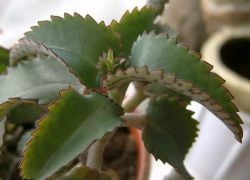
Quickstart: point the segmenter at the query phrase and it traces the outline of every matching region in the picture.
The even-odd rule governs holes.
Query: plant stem
[[[114,131],[104,136],[102,139],[95,142],[91,145],[88,151],[86,166],[97,169],[101,169],[102,168],[103,160],[103,154],[106,146],[109,142],[115,132],[116,128]],[[134,127],[140,129],[142,129],[144,126],[146,122],[146,114],[144,113],[126,113],[121,117],[125,120],[123,121],[120,127]]]
[[[124,121],[121,125],[121,126],[128,127],[133,127],[138,129],[142,129],[145,125],[147,117],[145,113],[126,113],[121,117],[125,120]]]
[[[99,171],[102,167],[103,161],[103,156],[106,145],[108,144],[115,131],[114,129],[114,131],[104,136],[102,139],[95,142],[91,145],[88,151],[88,153],[86,165],[91,168],[99,169]]]
[[[86,166],[97,169],[101,169],[102,168],[103,160],[103,155],[106,145],[108,144],[116,129],[114,131],[104,136],[102,139],[95,142],[91,145],[88,151]],[[120,126],[121,127],[133,127],[141,129],[143,128],[146,121],[146,115],[142,113],[126,113],[124,114],[126,115],[122,116],[124,120]],[[135,109],[146,97],[143,91],[143,87],[138,87],[135,92],[123,105],[125,112],[131,112],[135,110]]]
[[[124,102],[122,106],[124,108],[125,112],[133,112],[136,108],[146,97],[146,95],[144,93],[143,87],[139,87],[139,85],[136,89],[135,93],[131,96],[130,95],[129,99]]]

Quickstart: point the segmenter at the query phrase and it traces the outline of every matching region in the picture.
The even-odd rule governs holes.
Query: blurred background
[[[163,14],[158,21],[162,25],[168,24],[179,32],[178,40],[190,45],[191,48],[203,54],[202,59],[211,63],[214,67],[213,71],[221,75],[226,81],[225,86],[232,92],[240,111],[239,113],[245,123],[244,128],[244,139],[241,145],[235,141],[232,135],[217,118],[194,102],[189,108],[196,112],[194,116],[200,121],[200,132],[195,144],[190,151],[185,162],[192,175],[199,180],[209,180],[213,179],[224,180],[248,180],[250,176],[250,139],[249,135],[250,125],[250,80],[250,0],[170,0],[170,3],[166,5]],[[107,25],[114,19],[119,20],[126,10],[131,10],[136,6],[140,8],[146,4],[148,0],[73,0],[69,1],[65,0],[55,0],[51,1],[47,0],[0,0],[0,45],[9,48],[19,39],[23,37],[23,33],[30,30],[30,26],[37,25],[37,21],[42,20],[49,20],[51,15],[63,16],[65,12],[72,14],[76,12],[84,16],[89,13],[97,22],[104,20]],[[152,180],[161,179],[170,173],[171,169],[168,165],[164,165],[160,162],[153,161],[150,179]]]

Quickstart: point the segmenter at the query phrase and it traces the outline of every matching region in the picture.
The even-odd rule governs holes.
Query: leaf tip
[[[67,19],[72,19],[73,17],[73,16],[67,13],[64,13],[64,18]]]
[[[52,15],[51,18],[52,23],[54,21],[59,21],[63,20],[63,18],[59,16],[56,16]]]

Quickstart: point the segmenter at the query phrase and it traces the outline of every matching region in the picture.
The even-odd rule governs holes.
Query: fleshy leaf
[[[65,61],[71,69],[80,79],[86,86],[91,87],[98,87],[100,82],[99,81],[99,76],[96,66],[99,56],[101,56],[103,52],[107,52],[109,48],[114,48],[118,46],[118,39],[109,28],[106,27],[104,23],[97,24],[89,15],[84,18],[77,14],[73,16],[65,14],[64,18],[53,16],[51,18],[51,22],[47,21],[43,21],[39,22],[39,26],[32,27],[32,31],[25,34],[27,38],[42,44],[46,47],[54,52],[54,53]],[[18,49],[13,48],[12,57],[15,61],[15,52],[19,57],[22,52],[19,50],[24,50],[25,54],[22,55],[24,56],[28,54],[29,49],[25,49],[23,45],[23,49],[19,47]]]
[[[156,99],[151,100],[147,109],[148,121],[144,129],[142,135],[145,145],[149,152],[153,154],[156,159],[159,159],[165,163],[166,162],[172,165],[175,169],[179,171],[185,179],[192,179],[192,178],[184,167],[183,162],[186,154],[194,141],[197,134],[197,121],[191,118],[193,113],[185,109],[185,106],[180,105],[178,101],[175,98],[169,99],[166,97],[161,96]]]
[[[110,26],[112,30],[120,35],[121,43],[121,52],[125,53],[127,56],[130,53],[132,46],[134,42],[138,37],[140,35],[144,32],[149,32],[153,30],[154,26],[154,22],[156,15],[156,10],[152,8],[146,7],[145,7],[140,10],[137,9],[139,8],[135,8],[130,14],[128,10],[123,16],[119,23],[115,21],[112,22]]]
[[[21,104],[25,103],[26,104],[36,104],[37,102],[33,100],[24,99],[16,98],[9,98],[8,101],[4,102],[5,103],[0,104],[0,120],[4,117],[14,109]]]
[[[153,70],[149,71],[147,67],[143,67],[139,68],[130,67],[124,71],[119,69],[115,74],[108,74],[106,78],[104,78],[103,85],[106,89],[110,90],[118,88],[127,83],[135,81],[143,83],[146,87],[145,89],[145,93],[149,93],[152,92],[156,95],[162,95],[164,92],[171,97],[179,97],[183,104],[187,104],[190,100],[190,98],[202,103],[203,103],[209,107],[212,105],[210,103],[215,101],[209,99],[209,101],[203,101],[210,97],[207,92],[203,92],[198,88],[188,81],[180,79],[177,79],[175,74],[171,73],[167,73],[162,70]],[[242,130],[239,124],[237,124],[226,119],[222,119],[229,124],[226,125],[234,132],[236,140],[241,141],[242,134]],[[215,104],[213,104],[214,109],[219,107]],[[150,89],[152,85],[155,86],[154,89]],[[166,86],[166,89],[162,88]],[[179,96],[178,94],[184,94]],[[184,95],[187,96],[185,99]],[[177,93],[172,92],[176,91]]]
[[[6,49],[0,46],[0,74],[5,71],[7,66],[8,66],[9,62],[9,51]]]
[[[7,69],[7,74],[0,76],[0,119],[9,113],[13,109],[20,104],[27,102],[28,103],[33,103],[47,104],[56,99],[59,98],[58,91],[69,87],[70,86],[74,87],[77,91],[83,91],[83,86],[80,82],[74,75],[70,73],[68,67],[50,57],[40,56],[31,61],[23,61],[18,64],[17,67],[11,67]],[[35,100],[37,102],[31,102]]]
[[[182,94],[170,89],[171,88],[167,88],[164,84],[159,83],[155,82],[157,83],[152,83],[147,85],[145,88],[144,92],[150,96],[156,96],[167,95],[169,97],[175,97],[179,98],[179,101],[183,102],[184,104],[184,102],[188,104],[190,103],[191,99],[188,97]]]
[[[31,61],[23,61],[18,63],[17,67],[10,67],[7,74],[0,77],[0,112],[4,103],[10,101],[9,98],[33,99],[37,99],[39,103],[43,104],[47,104],[53,100],[59,97],[58,92],[60,90],[67,88],[71,86],[80,91],[83,91],[83,86],[75,76],[69,72],[68,68],[61,63],[49,57],[42,57],[38,57]]]
[[[156,35],[153,33],[148,34],[144,34],[134,43],[129,61],[132,66],[138,67],[147,66],[151,70],[162,70],[166,73],[171,73],[175,76],[174,81],[176,81],[175,78],[187,83],[185,83],[187,86],[179,92],[190,97],[194,100],[202,104],[219,118],[231,129],[238,141],[241,141],[242,137],[242,129],[240,125],[242,121],[237,113],[238,109],[236,107],[231,101],[233,97],[231,95],[222,85],[225,82],[222,78],[215,74],[211,73],[212,66],[200,60],[200,56],[192,51],[188,50],[188,48],[179,44],[177,44],[175,39],[170,39],[166,36],[162,35]],[[182,84],[178,85],[182,87]]]
[[[47,113],[47,109],[45,106],[37,104],[38,103],[19,103],[8,115],[8,119],[10,122],[15,124],[18,125],[29,123],[34,123],[34,121],[39,119],[44,115]]]
[[[98,170],[87,167],[80,167],[73,170],[64,176],[57,179],[60,180],[111,180],[111,179],[105,172],[99,171]]]
[[[24,153],[24,158],[21,166],[23,178],[32,179],[44,179],[52,174],[61,167],[66,164],[90,146],[91,143],[101,138],[107,133],[111,131],[121,123],[121,116],[123,113],[122,108],[112,102],[106,97],[98,93],[93,93],[83,96],[71,90],[62,93],[62,98],[49,106],[49,113],[39,123],[39,127],[33,134],[32,140],[28,143],[26,151]]]

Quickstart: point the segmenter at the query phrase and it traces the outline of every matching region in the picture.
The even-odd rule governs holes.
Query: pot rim
[[[250,39],[250,26],[243,26],[239,27],[228,27],[221,30],[216,33],[209,39],[208,40],[203,47],[202,50],[203,57],[206,57],[205,61],[210,62],[213,67],[212,71],[217,73],[221,75],[225,80],[226,78],[226,83],[231,84],[235,84],[237,83],[240,87],[241,88],[245,89],[246,91],[250,93],[250,80],[232,70],[221,61],[220,60],[220,49],[224,43],[229,41],[231,39],[237,39],[246,38],[246,37]]]
[[[150,155],[146,149],[142,140],[142,134],[141,130],[134,128],[129,128],[131,135],[135,139],[138,153],[137,171],[136,180],[146,180],[149,178],[151,162],[150,159]]]

